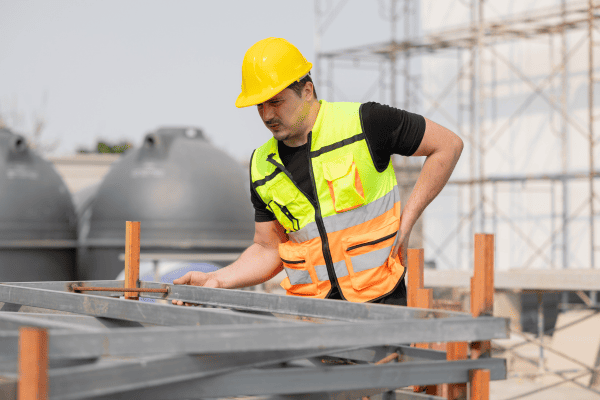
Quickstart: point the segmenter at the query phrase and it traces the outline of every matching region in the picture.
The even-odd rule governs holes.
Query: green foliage
[[[103,154],[112,153],[123,153],[134,147],[130,142],[126,141],[122,141],[115,144],[104,142],[106,141],[98,141],[95,150],[92,150],[81,148],[76,151],[82,153],[105,153]]]

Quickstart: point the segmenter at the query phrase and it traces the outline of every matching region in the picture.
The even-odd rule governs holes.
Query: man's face
[[[302,91],[302,97],[299,97],[293,90],[286,88],[281,92],[265,102],[257,105],[258,112],[265,125],[272,133],[276,140],[287,142],[286,144],[293,145],[298,141],[302,139],[307,132],[306,120],[310,107],[306,97],[305,90]],[[299,145],[304,143],[296,143]]]

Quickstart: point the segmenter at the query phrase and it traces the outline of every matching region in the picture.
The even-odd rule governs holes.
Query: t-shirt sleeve
[[[368,145],[376,167],[379,171],[383,171],[388,165],[392,154],[397,154],[405,156],[411,156],[418,148],[422,140],[425,130],[425,120],[423,116],[403,110],[373,102],[361,104],[361,120]]]
[[[251,185],[251,200],[254,207],[255,213],[255,222],[267,222],[272,221],[276,219],[275,215],[267,208],[265,204],[257,193],[252,184]]]

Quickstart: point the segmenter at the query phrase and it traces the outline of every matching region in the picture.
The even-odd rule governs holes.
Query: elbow
[[[453,146],[455,162],[457,162],[460,157],[464,147],[464,143],[462,139],[458,136],[454,135],[455,137],[453,142]]]

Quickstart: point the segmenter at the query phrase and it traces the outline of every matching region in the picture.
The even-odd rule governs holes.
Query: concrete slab
[[[577,310],[563,313],[559,315],[556,326],[558,330],[554,332],[551,343],[551,347],[579,361],[588,367],[592,368],[600,366],[600,314],[592,310]],[[546,354],[546,367],[551,370],[556,371],[569,371],[565,376],[574,377],[586,368],[549,351]],[[587,386],[594,384],[598,378],[598,372],[591,374],[587,374],[576,381]],[[560,327],[566,327],[561,330]]]

